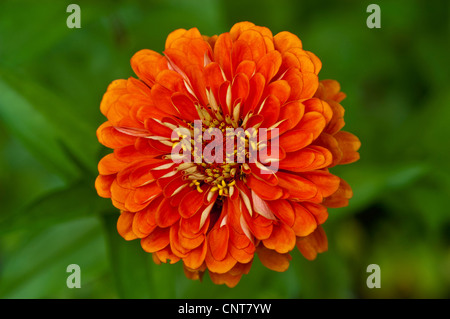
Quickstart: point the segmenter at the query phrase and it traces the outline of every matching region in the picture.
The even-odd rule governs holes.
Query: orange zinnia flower
[[[196,28],[176,30],[167,37],[164,54],[142,49],[131,58],[131,65],[138,78],[112,81],[99,107],[108,120],[97,129],[99,142],[115,151],[99,161],[96,188],[100,196],[110,198],[121,213],[117,225],[118,232],[127,240],[140,239],[143,250],[152,253],[155,263],[183,261],[186,276],[198,280],[207,269],[213,282],[235,287],[243,274],[249,272],[255,253],[266,267],[276,271],[286,271],[291,258],[290,253],[296,246],[308,260],[327,249],[327,238],[321,226],[328,217],[327,207],[341,207],[347,205],[353,191],[345,181],[329,172],[329,168],[358,160],[359,139],[350,133],[342,131],[344,110],[339,103],[345,96],[337,82],[332,80],[318,81],[321,62],[313,53],[303,50],[300,39],[287,31],[273,36],[269,29],[246,22],[234,24],[229,32],[210,37],[202,36]],[[205,134],[215,127],[224,133],[241,128],[246,131],[238,137],[244,144],[232,144],[231,154],[215,142],[215,155],[224,152],[227,162],[211,161],[201,155],[210,145],[203,140],[196,141],[196,124],[200,123],[200,131]],[[251,162],[250,148],[258,153]],[[200,160],[195,160],[195,150],[200,151]],[[221,141],[215,136],[211,141]]]

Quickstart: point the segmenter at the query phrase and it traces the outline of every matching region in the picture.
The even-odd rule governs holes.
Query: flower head
[[[196,28],[188,30],[179,29],[168,35],[163,55],[150,50],[141,50],[132,57],[131,65],[137,77],[111,82],[99,107],[108,120],[97,129],[99,142],[115,151],[101,158],[96,186],[99,196],[110,198],[114,206],[120,210],[117,226],[119,234],[127,240],[140,239],[143,250],[153,254],[154,262],[161,263],[182,261],[187,277],[198,280],[207,269],[214,283],[234,286],[249,270],[256,253],[265,266],[276,271],[285,271],[289,265],[291,251],[296,247],[309,260],[327,249],[327,238],[321,226],[328,217],[327,207],[341,207],[348,204],[353,192],[345,181],[329,172],[329,168],[358,160],[359,139],[350,133],[342,131],[344,110],[340,103],[344,96],[337,81],[318,79],[321,62],[313,53],[303,50],[300,39],[287,31],[273,36],[269,29],[246,22],[234,24],[229,32],[210,37],[202,36]]]

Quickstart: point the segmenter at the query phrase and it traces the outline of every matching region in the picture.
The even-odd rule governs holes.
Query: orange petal
[[[251,61],[252,59],[252,52],[250,46],[246,41],[242,40],[238,40],[233,43],[233,45],[231,55],[231,60],[234,73],[234,74],[238,74],[239,72],[237,70],[240,64],[245,61]],[[253,75],[253,71],[249,76],[249,78]],[[252,61],[255,66],[256,66],[256,62]]]
[[[340,184],[338,190],[330,196],[324,199],[323,205],[334,208],[343,207],[347,206],[348,204],[348,200],[354,195],[350,186],[345,180],[341,179],[340,180]]]
[[[279,162],[279,168],[289,170],[295,172],[302,172],[319,169],[327,167],[331,164],[332,160],[332,156],[331,152],[327,149],[323,147],[311,145],[303,149],[293,152],[287,153],[284,159]]]
[[[131,61],[131,65],[134,71],[138,77],[151,87],[155,82],[157,74],[163,70],[167,69],[167,61],[163,55],[151,50],[145,49],[139,51],[132,56]]]
[[[170,99],[173,91],[169,89],[158,83],[156,83],[152,88],[152,97],[151,97],[156,109],[165,114],[172,115],[180,116],[178,111],[173,105]],[[172,71],[166,71],[169,72],[174,72]]]
[[[240,205],[242,213],[244,220],[250,231],[250,233],[258,239],[262,240],[267,238],[271,235],[273,227],[273,220],[269,219],[258,213],[252,210],[252,216],[250,213],[245,203],[245,200],[241,199]],[[248,203],[251,207],[250,199],[250,193],[246,194],[244,194],[240,194],[242,199],[244,195],[248,196]]]
[[[121,80],[116,80],[111,83],[108,87],[102,98],[100,105],[100,110],[105,117],[109,111],[109,110],[114,103],[123,95],[127,94],[128,93],[127,84],[128,80],[119,79]]]
[[[326,123],[326,121],[324,117],[321,113],[317,112],[309,112],[304,114],[304,115],[300,121],[295,128],[296,129],[300,129],[309,132],[313,134],[313,139],[316,139],[322,132],[325,127]]]
[[[203,277],[205,269],[196,269],[194,270],[190,269],[184,265],[183,264],[183,268],[185,275],[188,279],[195,280],[199,280],[201,281]],[[205,265],[204,263],[203,265]]]
[[[251,50],[252,58],[252,60],[258,63],[263,56],[267,53],[266,50],[266,44],[263,36],[260,32],[250,29],[244,31],[240,34],[238,39],[241,40],[245,41],[249,46]]]
[[[302,94],[303,86],[304,85],[302,75],[298,68],[289,68],[283,75],[281,79],[279,80],[283,80],[287,81],[291,89],[290,97],[289,97],[288,101],[290,101],[299,100]]]
[[[263,115],[264,119],[261,125],[261,128],[268,128],[275,124],[279,116],[280,108],[280,101],[274,96],[273,95],[269,95],[261,104],[259,108],[258,114]]]
[[[159,184],[163,188],[163,192],[165,197],[170,197],[176,193],[174,192],[180,191],[182,186],[183,187],[187,187],[188,185],[188,181],[184,180],[183,176],[179,175],[174,175],[174,178],[167,182],[165,180],[163,185],[162,181],[163,182],[162,180],[158,180]]]
[[[333,135],[339,131],[345,125],[344,118],[343,120],[345,110],[344,109],[340,104],[334,101],[329,100],[327,101],[333,112],[333,116],[329,123],[327,125],[324,131],[329,134]]]
[[[300,95],[300,99],[307,99],[313,97],[318,87],[319,83],[318,77],[315,73],[309,72],[306,72],[302,73],[302,78],[303,84],[302,91]]]
[[[128,163],[120,161],[119,161],[113,153],[110,153],[102,158],[99,162],[98,166],[98,170],[101,175],[106,175],[115,174],[120,171],[124,169],[128,164]]]
[[[171,138],[173,130],[152,118],[149,118],[145,120],[145,126],[151,134],[148,135],[151,135],[164,137]]]
[[[119,234],[126,240],[132,240],[138,238],[134,233],[132,230],[132,226],[134,217],[134,213],[126,212],[127,211],[122,211],[118,219],[117,224],[117,229]]]
[[[283,106],[288,99],[290,95],[291,89],[287,81],[283,80],[276,80],[278,81],[274,81],[267,85],[263,95],[263,97],[270,95],[274,95],[280,102],[280,106],[281,104]]]
[[[264,245],[259,245],[257,249],[257,253],[260,260],[263,265],[271,270],[279,272],[283,272],[287,270],[289,266],[290,261],[292,258],[289,253],[280,254],[274,250],[269,249],[263,246]]]
[[[100,143],[109,148],[116,148],[134,144],[137,138],[136,136],[128,135],[120,132],[109,122],[104,122],[97,130],[97,137]]]
[[[179,232],[179,227],[178,222],[171,227],[170,228],[169,239],[170,237],[170,248],[173,253],[178,257],[181,258],[185,258],[189,252],[190,250],[187,249],[182,246],[180,241]]]
[[[190,94],[187,90],[185,82],[187,79],[186,74],[178,66],[174,65],[177,69],[176,71],[170,69],[161,71],[157,76],[156,83],[170,91],[169,95],[175,92],[180,92],[186,94]],[[175,62],[171,61],[171,63],[177,63],[181,65],[189,65],[183,53],[176,50],[174,50],[172,58]],[[153,98],[152,99],[153,103],[157,109],[164,111],[164,108],[159,107]],[[151,91],[155,90],[153,86]],[[151,94],[152,98],[155,95]]]
[[[186,75],[189,79],[189,85],[193,91],[194,95],[200,103],[202,105],[207,105],[209,102],[206,95],[206,81],[204,76],[203,67],[195,64],[193,64],[186,67],[185,70]]]
[[[245,263],[236,263],[236,265],[229,271],[223,274],[220,274],[214,273],[210,271],[210,276],[212,281],[216,284],[225,284],[229,287],[231,288],[235,286],[236,286],[243,274],[248,274],[250,270],[252,263],[252,261]]]
[[[235,75],[236,74],[242,73],[248,76],[247,77],[249,80],[255,73],[256,68],[256,64],[254,61],[248,60],[244,60],[240,62],[235,71]]]
[[[339,164],[347,164],[352,163],[359,160],[360,156],[358,152],[356,152],[360,149],[361,144],[360,140],[354,135],[348,132],[344,131],[339,131],[334,136],[338,143],[343,155]]]
[[[170,242],[169,233],[170,235],[170,229],[168,228],[160,228],[158,227],[146,237],[142,239],[141,240],[141,245],[144,250],[151,253],[154,252],[161,250],[167,246]]]
[[[314,72],[317,76],[318,75],[322,67],[322,63],[318,57],[313,53],[308,51],[305,51],[309,56],[311,60],[314,65]]]
[[[315,197],[318,192],[318,188],[316,184],[298,175],[281,172],[279,171],[277,175],[279,179],[279,186],[286,189],[290,193],[291,197],[301,200],[310,200]]]
[[[190,238],[197,238],[200,234],[204,234],[208,228],[210,219],[208,215],[207,219],[202,227],[200,227],[201,213],[199,213],[198,213],[189,218],[182,218],[180,222],[180,233],[181,231],[183,237]],[[203,211],[205,206],[203,206],[200,210],[200,212],[202,212]]]
[[[180,231],[179,237],[180,245],[184,248],[190,250],[196,249],[198,247],[205,241],[205,236],[202,234],[197,235],[197,237],[190,238],[186,237],[183,237],[183,236]]]
[[[221,84],[226,81],[222,72],[220,65],[216,62],[211,62],[211,63],[207,65],[204,69],[204,73],[207,87],[211,88],[213,93],[217,100],[218,94],[218,90]]]
[[[327,220],[328,216],[328,211],[326,207],[320,204],[317,204],[308,202],[304,202],[300,204],[306,209],[313,215],[316,220],[317,224],[322,224]]]
[[[135,143],[135,147],[137,151],[144,155],[148,156],[153,157],[169,153],[171,152],[171,147],[162,144],[157,141],[141,137],[138,137]],[[154,147],[153,141],[154,142],[158,142],[157,146],[158,145],[165,146],[160,149],[159,147]]]
[[[129,202],[130,206],[132,205],[131,200],[132,200],[137,204],[143,204],[148,202],[154,198],[159,194],[161,193],[161,190],[155,181],[150,183],[145,185],[141,187],[136,188],[134,194],[133,198],[129,198],[130,204]]]
[[[334,80],[323,80],[321,81],[320,82],[320,88],[316,94],[319,98],[326,100],[331,100],[336,102],[339,103],[345,98],[345,94],[342,92],[340,92],[341,88],[339,82],[338,82]]]
[[[301,149],[311,144],[314,139],[314,133],[307,130],[299,129],[291,130],[286,132],[280,136],[279,141],[279,145],[287,152],[293,152]]]
[[[252,261],[245,263],[237,263],[229,272],[229,274],[237,276],[237,275],[248,274],[250,271],[252,265]]]
[[[214,61],[218,63],[223,71],[227,79],[230,80],[232,79],[231,66],[232,68],[231,61],[232,42],[229,33],[222,33],[217,39],[215,43],[214,50]]]
[[[225,257],[225,258],[219,261],[214,258],[210,249],[208,249],[206,254],[205,261],[208,268],[211,272],[213,272],[221,274],[228,272],[237,262],[231,255],[228,251]]]
[[[234,104],[236,100],[240,99],[241,101],[245,101],[249,93],[249,81],[247,76],[243,73],[238,73],[234,78],[232,83],[231,88],[232,97],[231,104]]]
[[[228,252],[229,230],[227,225],[211,230],[207,238],[208,239],[209,249],[214,259],[219,261],[223,260],[226,256]]]
[[[234,245],[230,245],[229,249],[230,253],[233,257],[235,259],[240,263],[246,263],[250,262],[253,258],[255,250],[255,247],[251,242],[247,247],[243,248],[238,248]]]
[[[340,182],[340,178],[328,172],[322,171],[312,171],[308,172],[301,173],[302,176],[314,183],[322,194],[323,197],[327,197],[331,195],[336,192],[339,186]]]
[[[295,219],[294,224],[292,228],[296,236],[306,236],[313,232],[317,227],[316,221],[314,217],[302,204],[293,202],[291,203],[295,213]]]
[[[157,210],[155,216],[155,220],[157,225],[162,228],[170,227],[171,226],[180,219],[180,215],[177,208],[170,205],[170,199],[166,198],[165,198],[161,201],[160,205]]]
[[[183,118],[186,120],[191,121],[191,122],[197,119],[199,119],[199,116],[197,111],[193,102],[187,95],[180,93],[177,92],[172,95],[171,98],[173,105],[183,114]]]
[[[269,201],[267,202],[271,209],[274,214],[288,226],[291,227],[293,226],[295,217],[294,211],[291,205],[288,200],[282,199],[278,199],[280,200]]]
[[[200,267],[203,263],[205,259],[207,251],[207,245],[205,242],[204,244],[190,251],[187,255],[187,257],[184,257],[183,260],[185,266],[191,269],[196,269]]]
[[[230,30],[230,34],[232,41],[236,41],[237,39],[241,34],[243,32],[246,30],[253,28],[255,25],[256,24],[246,21],[242,22],[239,22],[233,25],[231,29]]]
[[[178,208],[179,213],[182,217],[186,219],[191,217],[202,207],[203,203],[203,193],[201,193],[195,189],[190,191],[189,191],[182,199]]]
[[[236,286],[239,282],[243,274],[239,275],[233,275],[228,272],[226,273],[216,273],[209,271],[210,276],[211,280],[217,285],[225,284],[230,288],[232,288]]]
[[[126,210],[125,206],[124,204],[131,192],[132,191],[121,186],[120,186],[116,179],[112,182],[110,190],[111,190],[111,198],[113,202],[114,206],[115,206],[120,209],[125,210]]]
[[[115,173],[110,175],[98,175],[95,181],[95,187],[97,191],[98,195],[104,198],[110,198],[111,196],[111,185],[116,177]]]
[[[257,62],[256,71],[257,72],[262,74],[265,78],[266,79],[266,83],[269,83],[278,71],[281,65],[282,60],[281,55],[278,51],[271,51],[265,55]]]
[[[309,235],[305,237],[301,237],[297,238],[297,247],[306,259],[311,260],[315,260],[317,253],[321,253],[327,251],[328,247],[328,241],[325,232],[320,225],[314,232]]]
[[[169,260],[171,265],[179,261],[181,259],[175,255],[170,248],[170,246],[166,246],[166,247],[160,250],[159,250],[152,254],[153,257],[156,256],[156,258],[160,261],[158,262],[167,263]]]
[[[163,177],[169,173],[172,173],[175,169],[176,165],[173,161],[169,160],[154,160],[154,161],[151,168],[151,173],[154,178],[163,190],[171,180],[178,178],[181,174],[178,172],[174,175],[172,175],[168,177]]]
[[[295,246],[296,237],[294,231],[287,225],[282,222],[274,223],[272,232],[269,238],[265,239],[262,241],[265,247],[272,249],[280,253],[286,253],[292,250]]]
[[[151,163],[150,165],[150,162],[145,162],[138,166],[136,165],[138,167],[133,167],[133,169],[130,173],[128,179],[129,177],[130,186],[135,187],[140,187],[150,183],[154,181],[155,180],[152,174],[150,169],[155,166]]]
[[[227,115],[231,114],[231,106],[232,108],[231,99],[231,83],[230,81],[226,81],[221,84],[218,91],[218,101],[220,106],[222,110],[223,115]]]
[[[281,52],[284,52],[292,48],[302,48],[302,43],[300,39],[295,35],[289,32],[285,31],[284,31],[275,35],[273,38],[275,49]]]
[[[261,199],[270,200],[272,200],[280,198],[283,194],[283,192],[281,188],[277,186],[272,186],[263,181],[260,180],[250,174],[250,175],[247,176],[247,183],[248,187],[254,191]]]
[[[170,54],[176,51],[178,51],[184,55],[184,59],[190,64],[203,67],[205,63],[205,55],[211,60],[211,50],[209,44],[205,42],[203,38],[190,38],[184,37],[174,41],[171,46],[164,51],[164,54],[169,57],[170,62],[175,62]],[[181,65],[177,63],[177,65],[181,70],[186,71],[184,67],[188,64]],[[171,65],[173,68],[174,66],[172,63]]]
[[[245,100],[243,111],[242,113],[244,117],[249,111],[250,111],[254,110],[259,104],[262,94],[263,94],[266,81],[263,75],[259,73],[256,73],[250,80],[249,82],[250,86],[249,90],[249,94],[246,101]]]
[[[338,164],[341,161],[343,154],[336,139],[331,135],[327,133],[323,132],[322,133],[314,142],[314,144],[321,146],[329,150],[332,155],[332,161],[328,166],[329,168],[334,166]]]
[[[149,235],[156,227],[155,221],[154,221],[153,212],[147,209],[138,212],[134,214],[134,217],[132,227],[133,232],[135,233],[137,237],[142,238],[143,238]]]
[[[177,40],[182,39],[203,39],[202,35],[201,34],[197,28],[192,28],[188,30],[184,29],[177,29],[170,33],[166,39],[165,46],[165,48],[169,48],[174,47],[174,42],[175,44]]]
[[[315,66],[311,60],[310,56],[303,50],[299,48],[292,48],[287,51],[283,53],[283,65],[282,69],[287,69],[290,67],[295,67],[299,69],[303,73],[315,73]]]
[[[305,106],[301,102],[297,101],[292,101],[281,106],[278,121],[284,121],[278,126],[280,135],[289,130],[290,130],[296,126],[304,115]]]
[[[317,98],[312,98],[302,102],[305,106],[305,111],[306,113],[313,112],[317,112],[322,114],[325,119],[327,125],[330,122],[333,116],[333,112],[329,104],[326,102]]]

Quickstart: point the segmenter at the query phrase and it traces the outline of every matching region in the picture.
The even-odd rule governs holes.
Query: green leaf
[[[109,214],[102,217],[108,245],[108,251],[117,289],[120,297],[130,299],[151,298],[155,298],[158,288],[152,285],[150,269],[151,255],[143,250],[140,245],[138,240],[130,241],[126,241],[118,234],[116,225],[118,216]]]
[[[0,77],[0,121],[17,137],[22,141],[25,145],[35,156],[39,160],[52,170],[68,180],[74,179],[78,174],[78,169],[61,147],[62,141],[55,128],[49,123],[48,119],[44,116],[26,99],[9,85]]]
[[[98,219],[90,217],[76,220],[50,227],[31,237],[22,239],[20,245],[9,254],[5,254],[0,279],[0,298],[58,298],[61,294],[70,295],[87,293],[83,297],[91,297],[88,290],[81,289],[77,292],[68,288],[66,284],[66,279],[70,274],[66,272],[67,266],[71,264],[78,264],[81,269],[81,288],[86,287],[104,273],[107,268],[105,256],[104,241]]]
[[[67,19],[72,12],[67,12],[67,8],[70,2],[64,1],[56,2],[52,0],[34,1],[9,1],[3,0],[0,6],[0,65],[13,69],[31,62],[32,63],[39,59],[43,59],[46,65],[52,62],[47,60],[45,54],[54,48],[60,43],[73,34],[89,27],[93,22],[97,22],[102,17],[109,14],[118,5],[114,3],[79,3],[81,10],[81,29],[70,29],[67,25]]]
[[[110,201],[99,197],[94,189],[93,184],[89,185],[84,182],[79,182],[70,186],[55,190],[33,201],[17,211],[0,221],[0,232],[4,233],[24,229],[30,230],[41,229],[53,225],[82,217],[86,217],[103,212],[111,205]]]
[[[384,165],[368,164],[355,163],[351,170],[345,170],[345,174],[337,174],[349,183],[353,191],[353,197],[351,198],[347,207],[334,209],[330,209],[330,220],[343,217],[356,212],[360,211],[379,199],[383,194],[403,188],[412,183],[425,174],[430,169],[427,165],[422,163],[402,164],[392,164],[387,167]]]
[[[65,176],[74,176],[75,171],[83,170],[95,174],[98,156],[99,145],[95,135],[95,128],[88,125],[77,113],[70,103],[62,100],[44,88],[35,83],[21,80],[16,77],[3,75],[0,79],[0,118],[11,131],[21,139],[24,143],[36,156]]]

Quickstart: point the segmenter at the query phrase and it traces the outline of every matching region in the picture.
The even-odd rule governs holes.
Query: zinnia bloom
[[[142,248],[152,254],[156,263],[183,262],[186,277],[199,280],[207,269],[214,283],[235,286],[243,275],[249,272],[255,253],[266,267],[276,271],[285,271],[289,265],[291,251],[296,247],[308,259],[314,259],[317,254],[327,250],[327,238],[321,226],[328,217],[327,207],[341,207],[348,204],[353,192],[345,181],[329,172],[332,166],[358,161],[360,142],[356,136],[341,130],[344,125],[344,110],[340,103],[345,96],[335,80],[319,80],[318,75],[322,65],[317,55],[303,49],[300,39],[292,33],[280,32],[274,36],[269,29],[246,22],[234,24],[229,32],[210,37],[204,36],[195,28],[175,30],[167,38],[163,55],[147,49],[138,52],[131,58],[131,65],[137,77],[111,82],[99,107],[108,120],[96,130],[99,142],[115,151],[100,160],[96,188],[100,196],[111,199],[114,206],[120,210],[117,226],[118,231],[125,240],[140,239]],[[225,140],[209,137],[216,144],[213,153],[226,157],[223,162],[210,160],[201,156],[211,149],[206,133],[216,128],[228,136],[230,130],[243,129],[244,134],[238,134],[230,152],[225,146]]]

